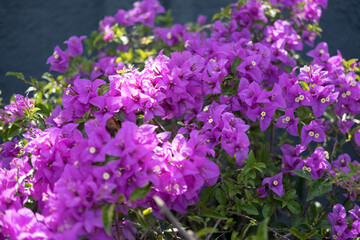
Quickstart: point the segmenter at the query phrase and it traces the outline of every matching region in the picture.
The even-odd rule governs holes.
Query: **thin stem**
[[[309,202],[308,200],[306,207],[305,207],[303,212],[302,214],[303,218],[306,214],[306,213],[312,202],[312,200],[310,200]]]
[[[274,148],[275,136],[275,128],[273,123],[272,125],[271,134],[270,149],[269,148],[270,156],[270,162],[272,162]]]
[[[196,240],[195,236],[197,236],[193,232],[189,230],[187,231],[182,227],[180,223],[176,218],[166,206],[164,202],[160,197],[156,196],[153,197],[153,198],[155,202],[159,207],[161,211],[168,219],[178,230],[180,235],[186,240]]]
[[[219,219],[216,223],[213,228],[216,229],[219,224],[221,221],[221,219]],[[206,240],[210,240],[210,239],[214,232],[212,232],[207,236]]]
[[[273,232],[277,238],[278,239],[291,240],[285,236],[287,235],[284,235],[284,236],[279,233],[278,230],[283,231],[289,231],[286,229],[276,229],[269,227],[267,227],[267,229]],[[252,221],[256,223],[257,226],[260,222],[253,218],[246,215],[235,213],[237,212],[230,212],[230,213],[239,215],[240,216]]]
[[[16,192],[18,192],[18,190],[22,182],[27,178],[33,175],[34,173],[34,169],[31,169],[28,173],[24,175],[19,178],[15,187]]]
[[[153,117],[153,121],[159,126],[162,131],[166,132],[166,129],[154,118]]]
[[[359,151],[353,142],[353,141],[350,140],[351,145],[358,157],[360,157],[360,152]]]
[[[338,143],[338,133],[336,132],[335,138],[335,142],[332,150],[331,156],[331,160],[332,162],[335,155],[336,147]]]

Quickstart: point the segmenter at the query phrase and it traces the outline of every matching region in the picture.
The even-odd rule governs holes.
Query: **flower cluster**
[[[11,102],[11,104],[6,106],[4,110],[0,109],[0,119],[4,122],[12,122],[16,120],[14,119],[21,118],[25,115],[25,116],[30,114],[33,111],[34,107],[34,102],[33,100],[28,98],[28,95],[25,97],[21,95],[15,93],[14,98],[15,101]]]
[[[149,27],[154,27],[154,22],[156,14],[163,13],[165,12],[165,9],[161,6],[157,0],[146,0],[139,2],[138,1],[133,4],[134,8],[130,10],[126,11],[121,9],[113,16],[109,16],[104,18],[104,20],[100,22],[99,29],[103,36],[104,41],[108,42],[114,39],[115,33],[114,33],[116,25],[122,25],[127,27],[135,25],[137,23],[141,23]]]
[[[51,65],[50,70],[57,71],[61,73],[65,73],[67,70],[69,66],[69,58],[74,58],[79,55],[83,53],[83,47],[81,41],[86,38],[86,36],[76,37],[77,36],[73,36],[63,43],[67,44],[67,49],[63,52],[60,47],[56,45],[53,55],[48,58],[46,64],[50,64]]]
[[[345,208],[340,204],[336,204],[333,209],[333,212],[329,213],[328,217],[329,221],[332,226],[332,231],[331,235],[332,239],[336,239],[347,240],[353,239],[358,236],[359,236],[360,230],[360,209],[358,205],[356,205],[353,209],[349,211],[350,215],[350,218],[351,222],[347,222],[347,214]]]
[[[213,148],[221,142],[221,146],[225,151],[231,157],[235,156],[236,163],[240,165],[244,165],[245,164],[241,161],[247,158],[248,154],[248,148],[250,144],[248,137],[245,132],[249,129],[249,126],[245,124],[243,120],[235,117],[232,113],[228,111],[228,107],[225,105],[219,105],[214,102],[210,105],[205,107],[201,113],[197,115],[197,120],[204,123],[202,130],[207,139],[206,141],[208,144],[209,148]]]
[[[200,201],[214,196],[221,205],[234,203],[231,210],[243,217],[242,211],[259,216],[257,206],[261,207],[264,219],[267,205],[287,207],[291,213],[306,216],[307,207],[302,215],[295,199],[293,188],[295,176],[300,176],[311,183],[337,184],[343,188],[344,193],[356,206],[350,211],[351,229],[347,220],[345,208],[338,203],[329,215],[333,239],[349,239],[360,235],[358,198],[359,182],[358,172],[359,164],[346,153],[338,154],[337,148],[350,141],[360,146],[360,132],[357,118],[360,111],[360,84],[358,80],[359,64],[354,61],[347,63],[340,54],[329,56],[327,44],[322,42],[306,54],[314,60],[302,67],[295,52],[303,49],[303,43],[312,46],[318,33],[317,24],[322,10],[327,4],[327,0],[276,0],[262,1],[250,0],[231,5],[216,18],[222,18],[207,26],[203,17],[199,18],[197,25],[174,25],[170,27],[154,27],[155,15],[166,11],[156,0],[134,2],[134,8],[128,11],[119,10],[115,16],[106,17],[100,23],[98,35],[87,39],[88,48],[99,50],[98,56],[84,61],[82,40],[86,37],[70,37],[65,52],[56,45],[54,53],[47,61],[51,70],[64,74],[64,84],[60,105],[55,106],[49,115],[32,115],[40,105],[27,96],[15,95],[15,101],[0,111],[0,116],[8,130],[4,131],[8,140],[18,127],[26,130],[19,140],[15,139],[0,145],[0,238],[29,239],[105,239],[122,238],[135,239],[138,226],[131,221],[136,216],[139,221],[145,217],[137,209],[146,209],[161,219],[162,210],[153,198],[161,198],[169,209],[183,213]],[[209,212],[201,202],[201,213],[224,220],[228,210],[224,205],[217,208],[222,214]],[[310,186],[311,200],[330,191],[327,186],[316,191]],[[216,185],[220,175],[225,185],[218,189],[203,193],[203,187]],[[158,44],[164,48],[157,54],[146,51],[148,45],[155,48]],[[274,150],[276,132],[283,134],[278,148]],[[269,152],[264,141],[269,135],[272,140]],[[235,189],[234,182],[247,188],[239,191]],[[153,28],[153,36],[148,36],[148,28]],[[26,124],[16,120],[28,118]],[[286,138],[287,133],[292,136],[292,141]],[[143,56],[140,62],[136,54]],[[142,23],[146,28],[137,28]],[[223,192],[232,197],[222,196]],[[133,61],[139,65],[129,65]]]

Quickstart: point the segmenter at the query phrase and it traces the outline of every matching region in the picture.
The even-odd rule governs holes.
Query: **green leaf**
[[[268,227],[269,218],[265,218],[260,224],[258,227],[257,234],[257,238],[263,240],[268,240],[268,232],[267,225]]]
[[[317,202],[312,202],[314,203],[311,203],[308,214],[308,219],[310,224],[314,224],[316,219],[317,219],[317,214],[318,216],[319,211],[321,211],[322,207],[321,203]]]
[[[233,61],[231,66],[231,70],[233,75],[236,75],[237,71],[237,67],[239,66],[242,61],[242,59],[237,56]]]
[[[30,76],[30,79],[31,81],[34,85],[35,87],[35,85],[37,81],[38,80]],[[43,86],[44,86],[44,85],[43,84]]]
[[[204,223],[204,219],[198,216],[190,216],[187,218],[191,221],[199,222],[200,223]]]
[[[300,177],[308,180],[310,181],[314,180],[312,178],[312,176],[309,171],[303,170],[301,169],[296,170],[290,171]]]
[[[213,21],[220,18],[221,16],[221,14],[220,13],[216,13],[216,15],[215,13],[213,17],[212,20]]]
[[[252,222],[250,223],[249,223],[243,228],[241,232],[240,239],[245,239],[246,234],[248,231],[250,227],[255,226]]]
[[[316,230],[314,230],[308,233],[304,236],[304,239],[309,239],[313,236],[317,234],[319,232]]]
[[[307,91],[309,91],[310,90],[308,84],[306,82],[302,81],[298,81],[302,88],[306,90]]]
[[[316,197],[321,196],[332,190],[332,184],[324,179],[320,178],[317,178],[311,186],[309,190],[309,192],[306,201],[309,201],[315,198]]]
[[[33,92],[31,91],[36,91],[37,90],[34,86],[30,86],[25,92],[26,93]]]
[[[359,60],[357,59],[351,59],[347,61],[345,60],[342,61],[342,62],[345,67],[346,68],[350,68],[350,65]]]
[[[23,132],[23,128],[19,127],[14,124],[13,124],[9,130],[8,130],[7,134],[7,138],[10,139],[11,139],[16,136]]]
[[[331,228],[332,225],[330,223],[327,219],[323,219],[319,221],[315,226],[315,227],[322,228]]]
[[[245,191],[246,198],[248,201],[253,199],[254,194],[252,193],[253,192],[248,189],[243,190]]]
[[[300,214],[301,212],[301,208],[299,204],[298,202],[297,204],[297,202],[293,200],[294,201],[290,201],[287,205],[287,206],[292,213],[295,214]]]
[[[203,196],[201,200],[201,205],[203,206],[207,206],[208,204],[214,196],[216,190],[219,186],[219,184],[216,184],[216,185],[209,187],[206,188]]]
[[[289,231],[290,232],[296,237],[302,240],[303,238],[304,240],[304,236],[300,231],[295,228],[290,228]]]
[[[208,228],[204,228],[197,232],[197,235],[200,237],[214,232],[219,231],[215,228],[209,227]]]
[[[227,201],[226,194],[221,189],[217,189],[215,195],[216,200],[222,205],[226,205]]]
[[[42,76],[41,78],[50,82],[54,81],[55,80],[52,74],[48,72],[45,72]]]
[[[14,76],[19,79],[25,81],[26,81],[24,76],[23,73],[17,72],[8,72],[4,75],[9,76]]]
[[[115,204],[109,204],[111,205],[106,205],[102,207],[102,219],[104,227],[105,230],[108,235],[111,236],[111,231],[112,221],[114,216]]]
[[[200,215],[203,216],[217,219],[226,220],[227,220],[227,217],[220,213],[216,211],[208,209],[205,209],[201,211]]]
[[[136,212],[135,210],[134,212],[136,216],[137,221],[140,223],[143,228],[143,229],[147,229],[149,225],[150,224],[146,221],[144,216],[140,210],[139,208]]]
[[[118,203],[121,203],[125,201],[125,196],[123,194],[119,194],[118,199]]]
[[[294,215],[291,220],[291,226],[296,227],[298,227],[306,221],[305,218],[300,215]]]
[[[228,190],[232,189],[236,189],[236,186],[234,182],[228,179],[225,179],[224,181],[225,185],[230,189]]]
[[[231,240],[235,240],[237,237],[239,233],[235,231],[233,231],[231,235]]]
[[[290,189],[292,190],[287,191],[285,195],[285,199],[288,200],[293,200],[291,199],[295,198],[296,194],[296,190],[294,189]]]
[[[283,223],[285,222],[277,221],[272,221],[269,223],[269,227],[276,228],[288,228],[287,224]]]
[[[245,204],[242,208],[244,211],[250,215],[259,215],[259,213],[256,207],[250,204]]]
[[[252,165],[256,164],[255,163],[255,156],[253,151],[251,149],[248,155],[248,159],[247,164]]]
[[[150,192],[151,186],[152,185],[151,182],[147,182],[143,187],[139,188],[139,187],[134,190],[131,194],[129,198],[129,201],[133,202],[139,199],[141,199],[143,198]]]
[[[267,204],[263,207],[262,212],[262,214],[264,218],[268,217],[270,218],[272,214],[274,209],[273,205]]]

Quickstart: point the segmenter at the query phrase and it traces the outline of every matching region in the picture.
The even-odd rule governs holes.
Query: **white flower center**
[[[110,174],[106,172],[103,173],[103,178],[104,180],[108,180],[110,178]]]
[[[96,152],[96,148],[94,147],[90,147],[89,152],[93,154],[94,153]]]

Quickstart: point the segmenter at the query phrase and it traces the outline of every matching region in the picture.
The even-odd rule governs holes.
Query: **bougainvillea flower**
[[[348,163],[351,163],[351,159],[349,155],[345,153],[338,156],[337,160],[333,161],[332,164],[334,168],[341,170],[346,174],[349,172],[350,168],[348,165]]]
[[[343,120],[338,120],[337,123],[338,123],[340,132],[343,132],[341,133],[346,134],[351,127],[355,124],[352,120],[347,120],[341,121]]]
[[[360,129],[358,129],[354,134],[354,139],[357,145],[360,146]]]
[[[279,84],[275,83],[272,90],[270,92],[264,91],[261,92],[257,99],[257,103],[267,103],[272,105],[273,107],[286,108],[286,104],[284,99],[282,95],[282,90]]]
[[[349,211],[350,215],[350,218],[356,221],[356,220],[360,220],[360,208],[356,203],[353,209]]]
[[[259,107],[249,110],[247,114],[250,120],[254,121],[259,120],[260,126],[261,131],[265,131],[269,126],[273,117],[274,112],[275,114],[276,108],[270,105],[270,106],[265,105],[265,108]]]
[[[267,195],[265,187],[262,187],[257,189],[258,197],[261,198],[265,198]]]
[[[281,146],[282,153],[282,162],[281,171],[285,173],[296,169],[294,168],[299,164],[302,159],[299,156],[302,152],[306,150],[306,146],[303,146],[299,144],[294,147],[288,144],[285,144]]]
[[[279,117],[277,123],[276,122],[276,127],[283,128],[287,128],[287,132],[292,135],[295,136],[299,136],[298,131],[298,127],[297,125],[299,121],[299,118],[295,118],[294,115],[294,109],[292,108],[288,108],[285,113],[285,115]]]
[[[328,47],[326,42],[322,42],[318,44],[315,49],[308,52],[307,55],[313,58],[313,63],[317,63],[324,62],[328,60],[330,56],[328,52]]]
[[[51,233],[43,223],[39,222],[34,214],[30,209],[26,208],[22,208],[18,210],[12,209],[5,211],[5,214],[0,214],[0,225],[2,226],[1,233],[6,236],[10,236],[10,239],[23,239],[21,240],[30,239],[47,239],[51,238]]]
[[[61,73],[65,73],[67,71],[69,63],[69,58],[67,54],[61,50],[59,46],[56,46],[53,54],[47,60],[46,64],[51,64],[50,69],[50,70],[57,71]]]
[[[334,230],[340,235],[347,229],[348,224],[346,220],[346,211],[344,207],[340,204],[336,204],[333,209],[333,212],[330,212],[328,215],[328,219]]]
[[[69,38],[70,39],[64,42],[68,47],[66,51],[64,51],[70,55],[68,56],[75,57],[78,55],[82,54],[83,50],[83,47],[81,41],[86,38],[86,36],[76,37],[78,36],[73,36]]]
[[[270,178],[266,178],[262,181],[262,185],[269,184],[269,189],[273,191],[273,192],[279,196],[281,196],[285,194],[282,182],[283,173],[280,173]]]
[[[326,136],[326,135],[324,131],[324,127],[321,123],[321,119],[316,119],[318,120],[312,120],[309,125],[307,125],[303,126],[301,133],[301,144],[305,146],[306,145],[308,144],[312,141],[318,142],[322,142],[325,140]]]
[[[312,106],[313,112],[316,117],[318,117],[322,116],[325,111],[327,106],[330,105],[335,102],[338,97],[339,93],[334,91],[335,88],[334,85],[328,85],[324,87],[322,86],[318,86],[310,87],[310,95],[311,93],[310,102],[306,105],[310,104]]]

